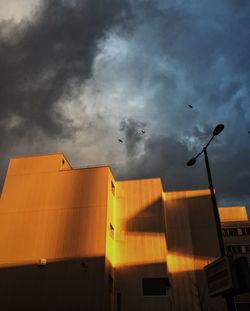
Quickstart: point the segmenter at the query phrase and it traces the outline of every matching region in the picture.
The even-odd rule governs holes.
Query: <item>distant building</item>
[[[243,206],[241,207],[228,207],[219,209],[223,234],[226,253],[233,256],[235,258],[242,256],[246,256],[250,265],[250,221],[247,214],[246,208]],[[238,303],[238,310],[250,310],[250,298],[249,294],[245,294],[237,297],[236,300]]]
[[[79,169],[73,169],[63,154],[46,155],[11,159],[8,169],[0,201],[0,306],[3,311],[23,310],[28,311],[62,311],[77,310],[94,311],[122,311],[141,310],[154,311],[171,310],[175,311],[212,310],[226,310],[224,300],[220,298],[207,298],[207,290],[203,267],[220,256],[218,241],[211,205],[209,190],[163,192],[160,178],[151,179],[116,181],[108,166],[90,167]],[[244,207],[234,208],[230,210],[222,208],[221,215],[226,247],[229,252],[237,253],[240,245],[240,251],[245,255],[250,252],[249,230],[250,224]]]

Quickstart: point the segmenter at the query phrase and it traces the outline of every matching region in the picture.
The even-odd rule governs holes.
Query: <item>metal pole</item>
[[[219,242],[220,252],[222,257],[226,255],[225,251],[223,238],[222,233],[220,220],[219,215],[218,208],[213,186],[211,173],[209,163],[206,147],[202,149],[204,153],[206,166],[209,184],[209,186],[211,197],[213,209],[213,212],[216,225],[217,234]],[[225,300],[226,300],[227,308],[228,311],[236,311],[236,307],[234,302],[234,298],[235,297],[227,295],[229,296],[224,296]]]
[[[222,233],[220,220],[219,215],[218,208],[213,186],[211,173],[209,163],[207,152],[206,148],[203,149],[204,153],[206,166],[209,184],[209,186],[211,197],[213,209],[213,212],[216,225],[218,239],[219,241],[220,253],[222,257],[225,256],[225,251],[223,238]]]
[[[234,296],[230,296],[228,295],[224,297],[226,300],[227,305],[227,309],[230,311],[237,311],[234,300]]]

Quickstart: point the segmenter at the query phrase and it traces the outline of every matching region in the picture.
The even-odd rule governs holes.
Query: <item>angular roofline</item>
[[[84,166],[77,167],[73,167],[63,152],[58,152],[56,153],[38,154],[30,155],[14,156],[10,158],[10,160],[13,159],[33,158],[38,157],[55,156],[60,156],[64,157],[67,162],[72,170],[79,170],[83,169],[107,167],[109,168],[112,173],[111,167],[107,164],[101,164],[95,165],[97,164]]]
[[[64,158],[67,162],[71,169],[73,169],[72,165],[71,164],[63,152],[59,152],[57,153],[40,154],[30,155],[17,156],[11,157],[10,160],[14,159],[31,158],[39,157],[54,156],[60,156],[64,157]]]
[[[164,193],[169,193],[167,194],[175,192],[176,193],[185,192],[200,191],[205,191],[209,192],[211,190],[208,188],[198,188],[196,189],[190,189],[176,190],[172,190],[164,191]]]
[[[99,165],[91,165],[80,167],[72,167],[73,170],[79,170],[88,169],[97,168],[101,168],[106,167],[110,169],[110,167],[106,164],[101,164]]]
[[[116,180],[116,182],[122,182],[133,181],[137,181],[140,180],[138,181],[147,180],[160,180],[162,182],[161,178],[159,177],[155,177],[151,178],[143,178],[129,179],[120,180]]]
[[[61,155],[65,157],[67,159],[65,156],[65,154],[61,152],[59,152],[57,153],[40,154],[28,155],[18,156],[13,156],[9,159],[15,159],[24,158],[37,157],[48,156],[57,155]]]

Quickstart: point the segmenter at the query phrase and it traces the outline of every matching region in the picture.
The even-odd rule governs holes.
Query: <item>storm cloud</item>
[[[0,134],[2,138],[0,144],[0,152],[3,156],[20,141],[27,140],[31,146],[34,141],[41,139],[41,135],[48,137],[70,137],[74,129],[69,119],[61,113],[57,106],[58,102],[63,98],[73,98],[78,91],[79,87],[91,74],[93,61],[98,51],[97,45],[99,40],[104,37],[107,31],[118,22],[121,24],[128,12],[126,4],[122,0],[68,1],[55,0],[51,1],[46,0],[35,10],[33,20],[23,20],[18,24],[14,24],[12,20],[3,20],[0,24],[0,113]]]
[[[248,1],[224,0],[220,1],[210,0],[199,2],[192,0],[184,1],[162,0],[70,1],[43,1],[31,20],[23,20],[17,24],[7,20],[2,21],[0,27],[0,102],[0,131],[1,137],[0,150],[3,155],[2,171],[11,155],[63,151],[74,165],[100,164],[104,162],[109,163],[117,179],[131,178],[162,177],[165,189],[196,189],[208,186],[203,159],[199,159],[194,167],[187,167],[186,162],[203,148],[217,123],[224,123],[225,129],[209,146],[209,156],[216,189],[220,204],[250,204],[250,176],[249,172],[250,158],[250,107],[249,103],[250,67],[249,55],[250,51],[250,5]],[[146,127],[146,135],[141,135],[140,130]],[[122,136],[124,145],[116,140]]]

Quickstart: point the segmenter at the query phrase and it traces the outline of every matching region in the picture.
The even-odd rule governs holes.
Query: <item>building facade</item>
[[[207,298],[206,280],[204,276],[203,267],[220,256],[215,224],[212,211],[209,190],[163,192],[160,178],[150,179],[119,181],[115,180],[109,167],[105,166],[73,169],[63,154],[46,155],[11,159],[2,192],[0,202],[0,310],[9,311],[21,310],[54,310],[120,311],[143,310],[151,311],[164,310],[182,311],[205,310],[226,310],[224,300],[220,298]],[[243,253],[247,253],[249,240],[244,238],[249,224],[245,209],[241,207],[241,213],[245,218],[239,220],[231,211],[230,223],[226,217],[226,208],[221,212],[222,222],[227,247],[240,244],[230,240],[228,230],[235,229],[235,220],[242,239],[241,249]]]
[[[236,258],[243,256],[247,257],[250,266],[250,222],[247,213],[246,209],[243,205],[242,207],[228,207],[219,209],[221,222],[224,241],[225,249],[227,254]],[[238,305],[238,310],[250,310],[250,298],[249,294],[244,294],[236,297],[236,301]]]

